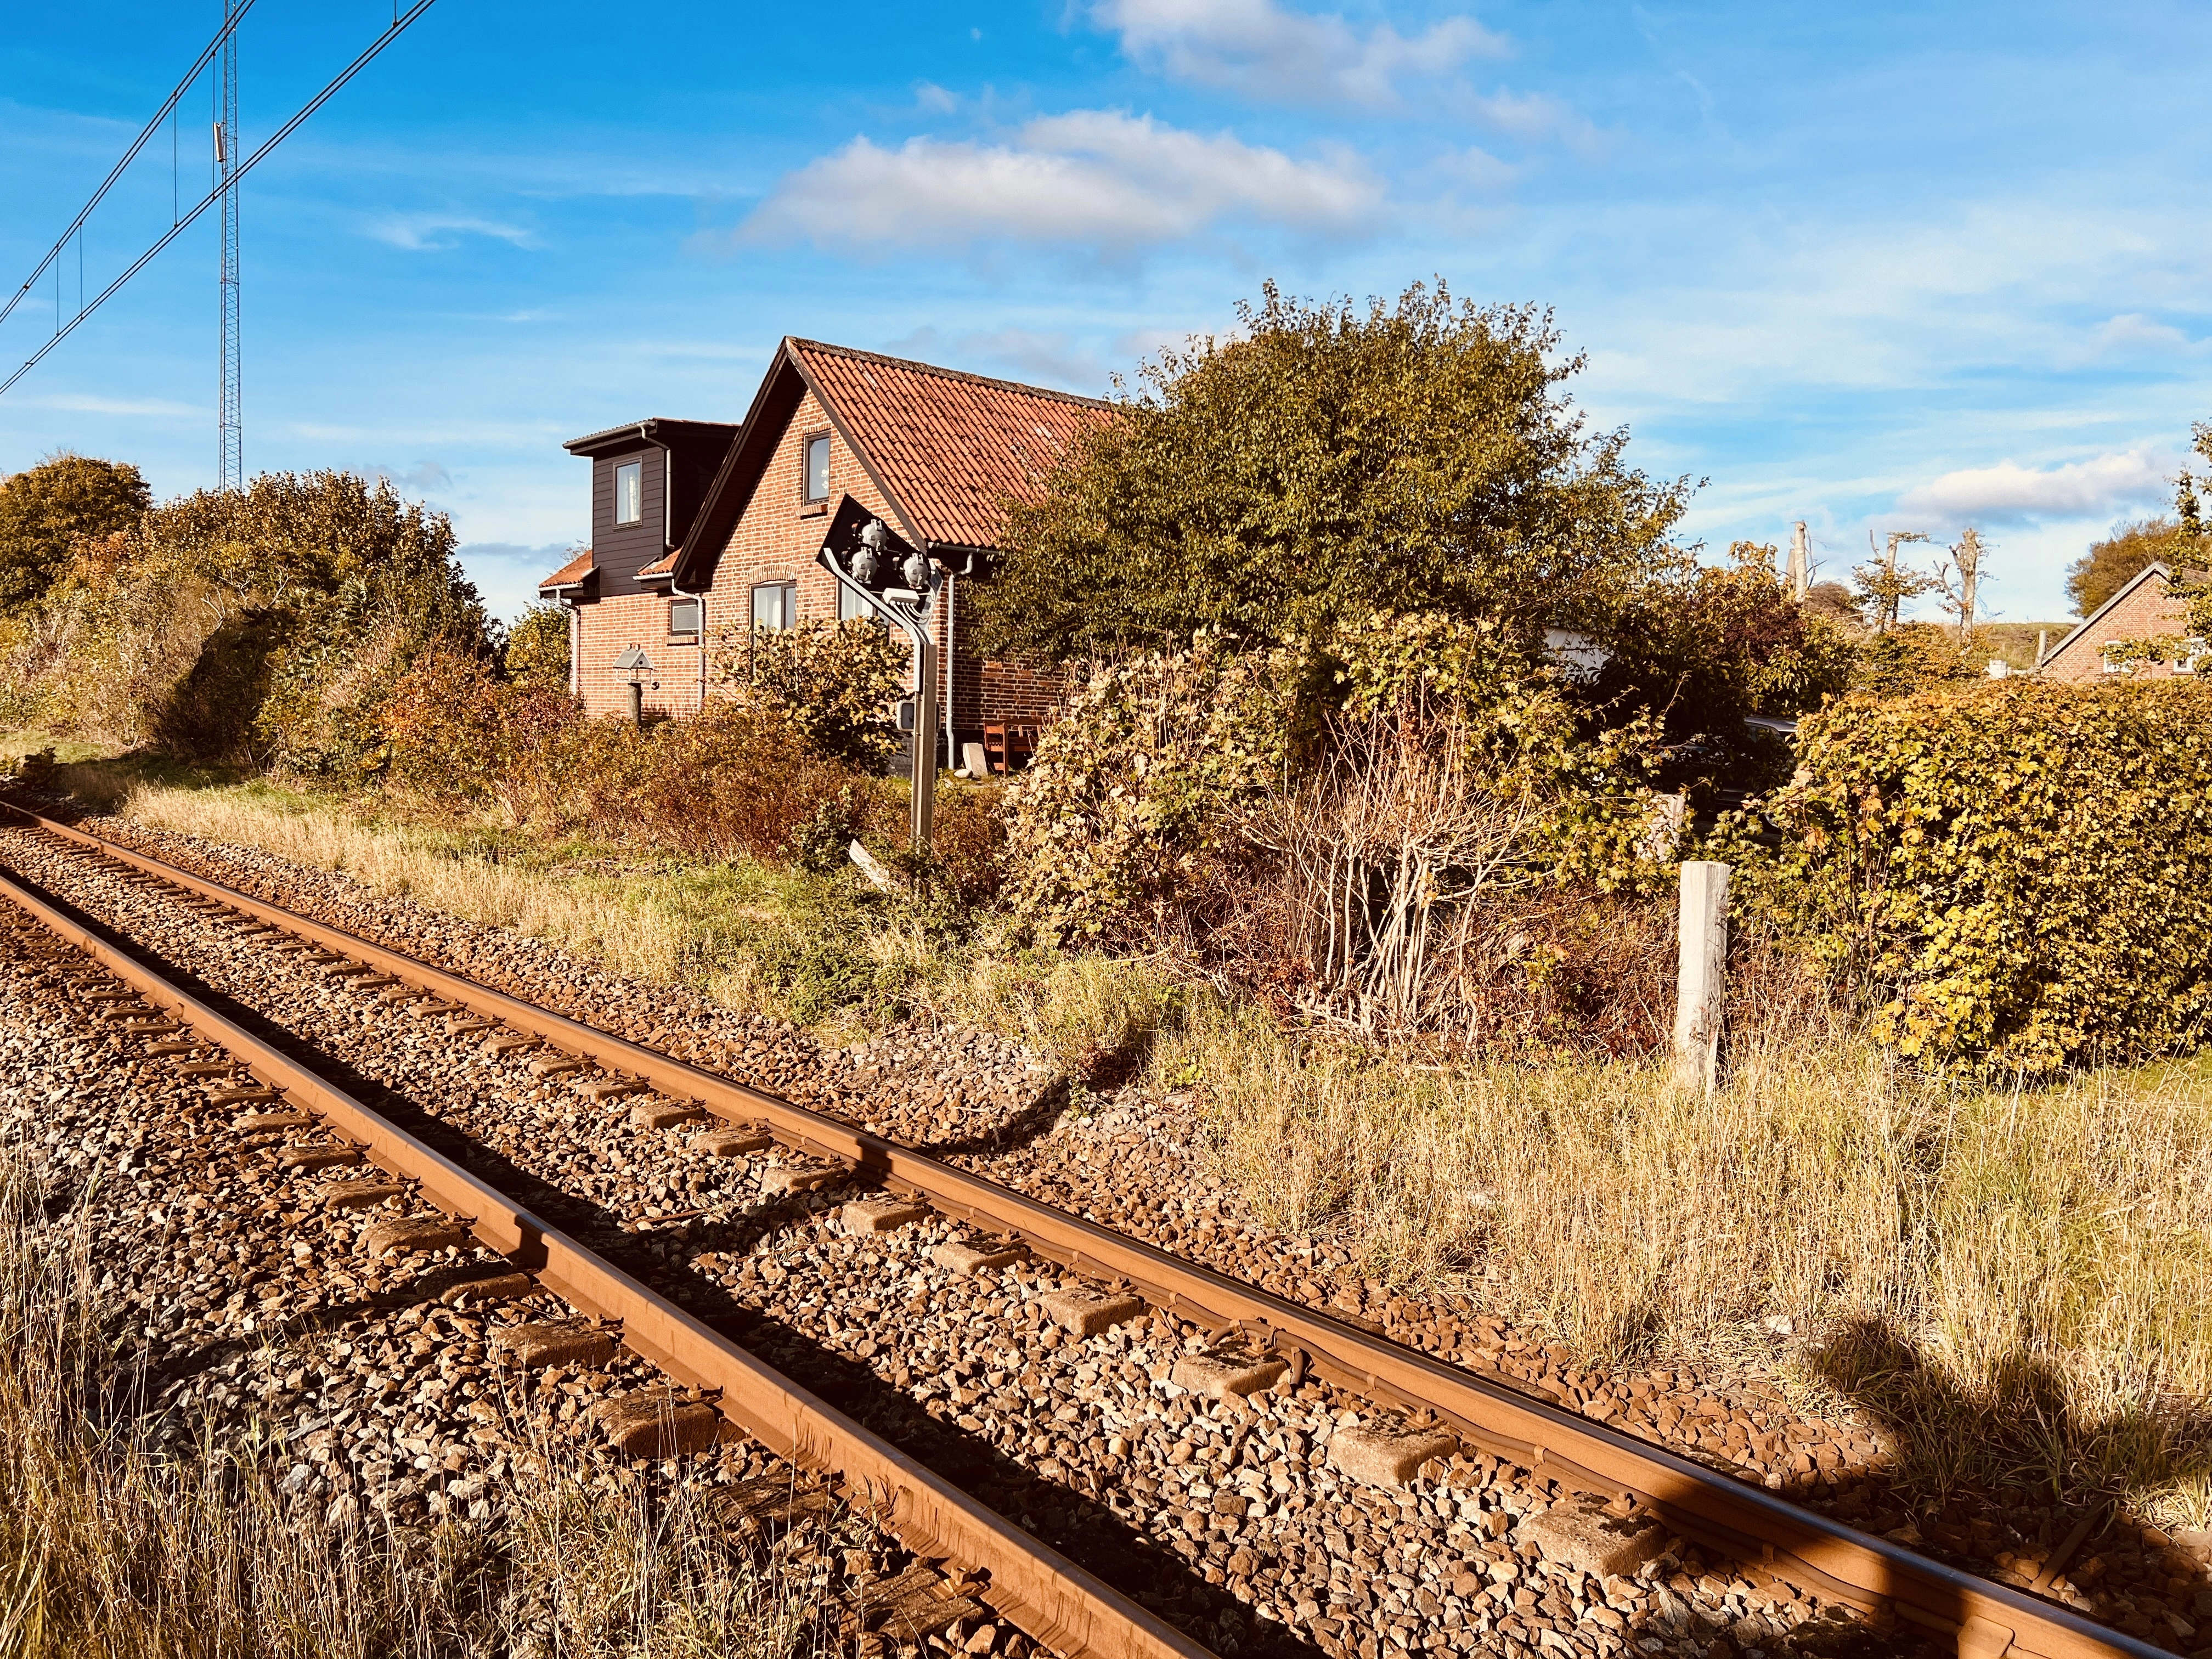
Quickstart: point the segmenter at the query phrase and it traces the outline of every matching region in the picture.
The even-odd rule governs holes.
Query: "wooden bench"
[[[1022,769],[1034,755],[1039,726],[1035,722],[995,722],[984,725],[983,746],[988,769],[995,775]]]

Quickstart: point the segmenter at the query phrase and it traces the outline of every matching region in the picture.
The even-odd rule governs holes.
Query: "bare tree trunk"
[[[1978,532],[1972,526],[1965,530],[1956,556],[1960,578],[1960,638],[1962,647],[1971,637],[1975,622],[1978,566],[1981,554]]]

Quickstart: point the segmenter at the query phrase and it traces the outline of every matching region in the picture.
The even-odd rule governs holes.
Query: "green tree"
[[[1533,308],[1455,301],[1443,283],[1410,288],[1394,305],[1287,300],[1268,283],[1257,307],[1241,306],[1236,336],[1165,351],[1141,371],[1142,388],[1046,470],[1039,500],[1011,505],[1000,568],[975,592],[981,647],[1004,654],[1053,659],[1132,647],[1176,651],[1202,626],[1243,643],[1323,637],[1345,620],[1421,610],[1493,621],[1526,641],[1553,623],[1606,635],[1623,596],[1673,556],[1665,539],[1686,506],[1688,481],[1655,481],[1626,464],[1626,432],[1590,433],[1563,389],[1583,359],[1562,356],[1550,315]]]
[[[1886,550],[1881,555],[1871,554],[1872,537],[1869,532],[1870,562],[1854,568],[1854,599],[1876,634],[1888,633],[1899,626],[1901,605],[1907,600],[1935,590],[1940,584],[1933,574],[1899,562],[1898,550],[1901,544],[1926,542],[1929,538],[1924,533],[1893,532],[1888,537]]]
[[[2081,557],[2069,567],[2066,585],[2076,614],[2087,617],[2105,604],[2130,579],[2150,564],[2174,558],[2182,527],[2174,517],[2160,515],[2118,524],[2104,538],[2094,543]]]
[[[149,489],[137,466],[62,452],[0,482],[0,610],[18,608],[42,596],[64,565],[77,538],[101,538],[133,528],[152,503]]]
[[[570,671],[569,612],[558,603],[538,603],[529,607],[506,634],[501,653],[501,671],[508,682],[524,688],[565,692],[568,687]]]

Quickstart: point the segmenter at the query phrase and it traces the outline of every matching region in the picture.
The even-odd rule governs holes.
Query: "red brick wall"
[[[2166,579],[2153,574],[2100,618],[2094,629],[2082,631],[2046,660],[2040,672],[2045,678],[2070,681],[2098,678],[2106,672],[2100,647],[2107,642],[2181,634],[2185,629],[2186,608],[2171,594]],[[2131,669],[2136,678],[2167,677],[2173,672],[2170,663],[2137,663]]]
[[[683,714],[696,713],[700,706],[700,650],[697,645],[672,641],[666,630],[670,599],[659,593],[630,593],[604,598],[578,606],[580,645],[574,661],[577,693],[589,715],[627,715],[629,673],[613,670],[613,660],[633,645],[642,648],[654,666],[642,676],[644,709],[653,714]],[[704,601],[708,636],[721,619],[717,613],[730,602],[712,594]]]
[[[803,395],[750,499],[733,527],[715,568],[711,591],[719,613],[737,629],[733,642],[750,627],[752,587],[764,582],[796,581],[799,618],[835,621],[838,611],[836,583],[815,559],[839,501],[848,495],[863,507],[904,532],[888,503],[841,436],[831,431],[828,501],[810,505],[804,502],[803,450],[806,436],[831,428],[825,411],[811,392]],[[934,630],[941,659],[945,649],[945,606],[939,605]],[[939,691],[941,702],[947,694],[941,673]]]
[[[1020,665],[986,660],[974,665],[980,705],[978,722],[1011,720],[1047,721],[1056,714],[1065,692],[1064,677],[1057,672],[1041,672]]]

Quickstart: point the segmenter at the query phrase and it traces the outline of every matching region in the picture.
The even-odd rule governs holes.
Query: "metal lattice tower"
[[[222,193],[221,338],[221,379],[219,403],[220,487],[236,489],[243,486],[241,387],[240,357],[240,256],[237,32],[234,27],[225,39],[221,52],[218,115],[216,125],[216,161]],[[227,18],[235,16],[246,0],[225,0]]]

